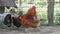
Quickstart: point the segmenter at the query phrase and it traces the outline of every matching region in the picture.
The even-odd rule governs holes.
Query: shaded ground
[[[24,29],[16,29],[12,30],[6,29],[0,29],[0,34],[60,34],[60,26],[43,26],[39,27],[40,30],[31,31],[27,32],[24,32]]]

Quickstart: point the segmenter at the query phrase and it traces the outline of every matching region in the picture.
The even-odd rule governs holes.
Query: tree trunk
[[[53,26],[53,22],[54,10],[54,0],[48,0],[48,24],[49,26]]]
[[[6,9],[2,6],[0,6],[0,14],[3,14],[5,10]]]

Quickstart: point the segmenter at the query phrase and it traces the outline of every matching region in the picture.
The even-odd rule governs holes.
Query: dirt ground
[[[60,34],[60,26],[40,26],[39,29],[36,30],[28,29],[33,31],[25,32],[23,28],[17,29],[0,29],[0,34]]]

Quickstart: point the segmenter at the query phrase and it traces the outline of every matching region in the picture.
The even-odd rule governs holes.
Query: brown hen
[[[19,18],[21,19],[21,23],[25,28],[30,28],[31,26],[32,28],[37,28],[40,24],[39,24],[39,20],[37,19],[37,16],[36,16],[36,7],[34,6],[28,10],[27,14],[25,14],[23,15],[23,14],[22,15],[21,14]],[[39,24],[39,25],[38,24]]]

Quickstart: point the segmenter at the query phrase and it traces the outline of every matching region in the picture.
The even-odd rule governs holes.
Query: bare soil
[[[36,30],[28,29],[33,31],[25,32],[24,28],[16,29],[6,29],[8,28],[4,29],[0,29],[0,34],[60,34],[60,26],[40,26],[38,31],[38,29]]]

